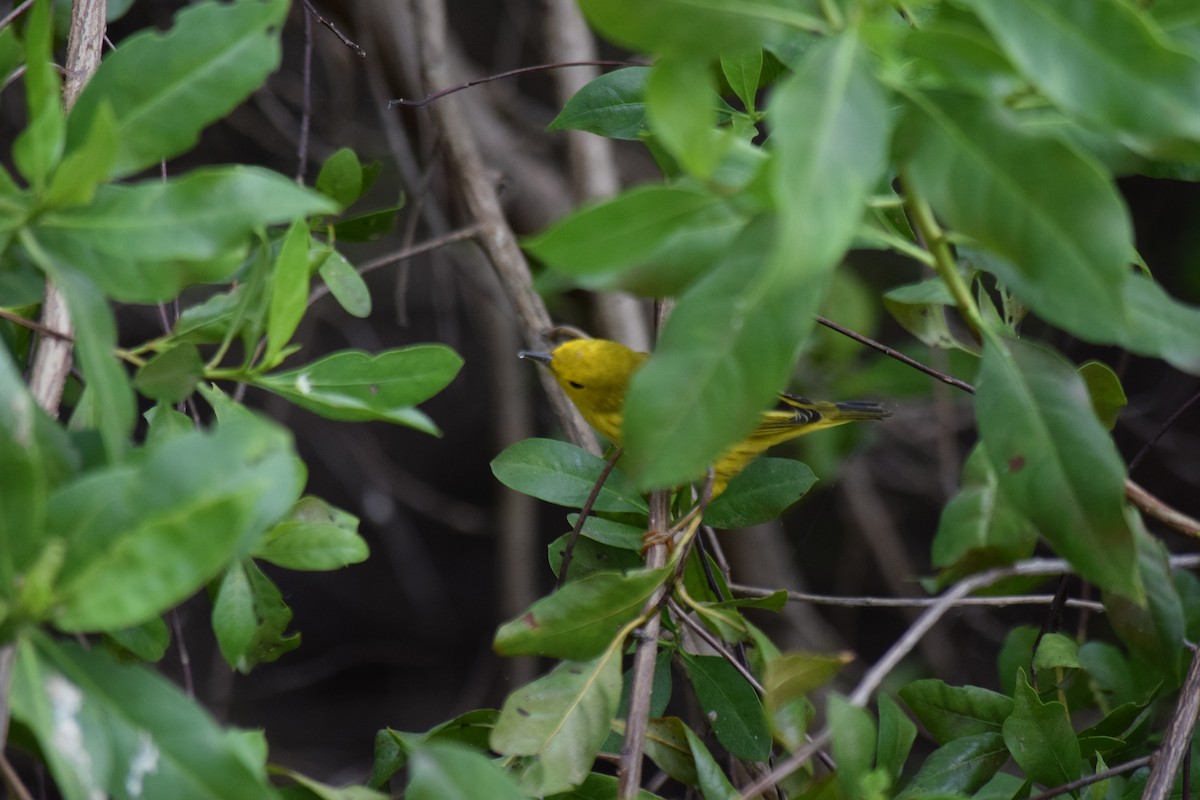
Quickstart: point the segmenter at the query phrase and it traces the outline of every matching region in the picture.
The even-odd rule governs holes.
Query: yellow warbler
[[[558,384],[577,407],[586,421],[608,439],[618,446],[622,443],[622,404],[632,376],[649,356],[612,341],[596,339],[575,339],[558,346],[551,353],[522,351],[519,356],[545,363]],[[817,402],[781,393],[779,399],[783,408],[764,412],[757,427],[748,437],[727,449],[713,463],[714,478],[711,496],[720,495],[731,479],[743,470],[757,456],[771,446],[811,432],[857,420],[886,418],[891,413],[877,403],[865,401],[835,402]]]

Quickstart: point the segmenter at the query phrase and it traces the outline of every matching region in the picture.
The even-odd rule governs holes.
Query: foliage
[[[616,44],[652,55],[653,65],[616,70],[581,89],[549,127],[643,142],[665,177],[581,208],[524,243],[540,264],[584,289],[629,291],[675,301],[653,355],[634,379],[625,403],[624,452],[580,527],[579,562],[565,566],[566,539],[551,546],[551,567],[567,584],[500,628],[494,646],[502,654],[535,653],[563,660],[549,674],[509,696],[487,740],[516,785],[532,795],[595,796],[580,766],[616,753],[631,712],[608,701],[613,653],[643,646],[631,632],[658,614],[667,632],[656,644],[677,665],[707,723],[692,727],[664,713],[670,686],[655,686],[645,752],[669,777],[708,798],[739,796],[731,781],[806,747],[806,734],[831,742],[836,778],[813,766],[774,778],[793,797],[1008,797],[1053,788],[1153,751],[1183,674],[1185,608],[1165,552],[1125,497],[1127,470],[1109,433],[1125,401],[1117,374],[1098,362],[1075,366],[1048,343],[1054,329],[1093,345],[1115,346],[1200,376],[1200,309],[1171,297],[1144,268],[1117,178],[1128,175],[1194,177],[1200,157],[1200,18],[1182,3],[1112,0],[715,2],[579,0],[594,29]],[[651,521],[639,492],[680,486],[746,433],[791,375],[848,252],[857,247],[888,251],[933,270],[934,279],[888,287],[882,303],[918,342],[965,353],[965,376],[972,379],[979,440],[942,517],[932,557],[942,586],[1029,557],[1040,540],[1101,591],[1118,648],[1103,628],[1067,635],[1016,629],[1000,658],[1002,692],[921,679],[900,687],[898,696],[936,742],[926,756],[911,755],[916,728],[886,693],[874,713],[862,707],[870,697],[828,695],[819,732],[815,703],[844,660],[829,655],[780,653],[744,616],[703,550],[690,548],[690,486],[675,498],[677,544],[665,572],[642,570],[633,555]],[[526,439],[497,456],[492,470],[505,485],[551,503],[580,509],[604,465],[565,443]],[[776,517],[812,485],[811,471],[776,458],[734,483],[705,516],[730,527]],[[1128,797],[1145,778],[1113,777],[1089,790],[1091,796]],[[669,613],[642,603],[658,589],[673,599]],[[691,635],[697,624],[726,649],[717,652]],[[713,745],[744,765],[723,773]]]
[[[0,260],[6,310],[33,306],[52,282],[69,307],[83,386],[64,425],[42,411],[21,378],[36,357],[7,321],[0,366],[0,636],[13,676],[9,701],[16,739],[40,755],[63,797],[277,797],[281,791],[268,780],[266,743],[260,733],[221,728],[194,700],[132,659],[159,660],[170,641],[163,615],[201,589],[212,597],[212,629],[229,667],[246,672],[299,646],[291,611],[261,562],[296,570],[334,570],[368,558],[356,517],[304,493],[307,476],[288,431],[230,398],[217,382],[250,384],[335,420],[385,420],[437,435],[439,429],[416,406],[453,380],[462,360],[440,344],[369,353],[343,350],[282,371],[308,303],[311,275],[323,276],[348,312],[362,316],[371,308],[361,277],[334,248],[342,209],[356,201],[374,173],[346,149],[327,161],[313,190],[271,171],[245,166],[206,167],[166,178],[136,176],[193,147],[201,131],[247,97],[280,63],[279,31],[290,4],[284,0],[198,3],[181,12],[168,32],[133,35],[108,54],[74,107],[65,110],[52,60],[51,2],[39,0],[28,13],[21,37],[29,125],[12,145],[16,178],[0,168]],[[160,304],[199,284],[208,286],[203,302],[188,302],[174,329],[134,347],[119,348],[112,302]],[[293,783],[288,796],[379,797],[366,788],[332,789],[296,773],[282,772]],[[56,631],[96,637],[91,648],[52,635]]]

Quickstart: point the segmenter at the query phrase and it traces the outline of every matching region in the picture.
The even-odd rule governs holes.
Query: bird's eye
[[[568,381],[571,388],[578,389],[582,389],[585,387],[581,383],[573,381]]]

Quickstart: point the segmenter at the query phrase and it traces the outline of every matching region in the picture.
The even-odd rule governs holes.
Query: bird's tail
[[[796,412],[806,412],[816,417],[826,423],[845,422],[860,420],[877,420],[889,417],[891,412],[875,401],[845,401],[835,402],[815,401],[788,394],[780,394],[780,400]]]

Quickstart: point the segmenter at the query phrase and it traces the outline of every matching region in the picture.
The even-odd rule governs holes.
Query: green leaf
[[[44,542],[50,493],[78,466],[79,457],[72,447],[65,432],[43,412],[26,388],[20,372],[6,349],[0,346],[0,509],[4,509],[0,516],[0,602],[13,599],[17,577],[36,557]]]
[[[616,548],[639,553],[644,545],[645,526],[626,523],[590,515],[584,522],[581,533],[585,537],[597,542]],[[578,514],[569,514],[566,519],[572,527],[577,523]]]
[[[410,740],[407,745],[410,776],[404,795],[408,800],[472,800],[484,796],[498,800],[523,800],[527,796],[518,789],[509,775],[503,772],[484,754],[462,745],[451,742]]]
[[[492,472],[499,481],[510,488],[548,502],[578,508],[582,506],[604,467],[605,461],[578,447],[561,441],[534,438],[521,441],[509,446],[491,462]],[[648,512],[648,506],[644,498],[621,472],[614,468],[608,476],[593,505],[593,510],[601,512]]]
[[[413,407],[442,390],[457,375],[463,360],[450,348],[439,345],[416,345],[382,352],[373,355],[359,350],[343,350],[293,370],[254,376],[252,383],[326,418],[343,421],[383,420],[408,426],[437,435],[437,429],[427,417]]]
[[[1050,632],[1043,635],[1034,654],[1033,665],[1036,670],[1063,668],[1083,668],[1078,659],[1078,645],[1073,639],[1062,634]]]
[[[295,219],[289,229],[272,269],[269,290],[270,298],[267,319],[267,345],[262,361],[266,368],[273,368],[282,360],[280,354],[291,339],[305,312],[309,286],[309,250],[311,239],[310,231],[302,219]]]
[[[363,171],[362,166],[355,152],[349,148],[340,148],[327,158],[322,166],[315,183],[315,188],[332,199],[340,206],[344,208],[349,206],[357,200],[363,191]]]
[[[134,380],[134,387],[143,395],[154,400],[172,404],[179,403],[192,394],[198,381],[203,377],[204,363],[196,346],[185,342],[158,355],[137,371]]]
[[[939,279],[930,279],[916,283],[900,286],[888,291],[883,297],[884,306],[903,328],[923,343],[931,347],[946,349],[954,348],[975,353],[974,348],[965,344],[951,332],[946,316],[946,307],[954,302],[944,282]]]
[[[1106,430],[1112,431],[1122,410],[1128,403],[1125,393],[1118,377],[1114,371],[1102,362],[1091,360],[1079,366],[1078,372],[1086,386],[1093,410]]]
[[[334,226],[334,238],[341,241],[360,242],[376,241],[391,232],[395,227],[399,211],[403,206],[403,197],[397,204],[340,220]]]
[[[77,149],[69,151],[55,172],[42,200],[42,205],[47,208],[55,208],[87,204],[93,199],[98,188],[106,179],[118,145],[116,138],[116,122],[110,108],[104,104],[95,115],[90,130]]]
[[[68,148],[73,150],[86,135],[100,106],[109,103],[117,121],[118,152],[110,177],[123,177],[190,150],[205,126],[224,117],[254,91],[280,63],[279,33],[290,4],[284,0],[268,0],[261,2],[199,3],[178,13],[168,33],[148,29],[125,39],[114,51],[106,55],[72,110],[67,127]]]
[[[875,80],[866,49],[852,28],[811,47],[793,76],[775,88],[768,110],[773,121],[771,142],[778,161],[772,187],[781,220],[775,256],[784,269],[803,279],[832,270],[850,246],[866,209],[866,201],[884,175],[893,116],[886,95]]]
[[[292,611],[285,603],[277,587],[249,558],[231,565],[218,585],[213,602],[212,625],[222,656],[229,665],[240,672],[247,673],[257,664],[271,662],[300,645],[301,638],[298,633],[286,634],[292,619]]]
[[[170,643],[170,631],[162,618],[155,618],[140,625],[107,632],[108,636],[121,648],[145,662],[157,662],[163,658]]]
[[[1003,739],[1014,759],[1031,780],[1050,788],[1072,781],[1080,777],[1082,765],[1080,747],[1064,705],[1058,702],[1042,703],[1036,692],[1021,673],[1017,683],[1013,712],[1003,723]]]
[[[1002,258],[989,267],[1034,311],[1051,323],[1087,340],[1104,343],[1120,341],[1129,326],[1129,316],[1121,297],[1133,252],[1132,229],[1127,209],[1110,179],[1097,165],[1057,138],[1033,135],[999,110],[967,95],[935,92],[923,95],[910,94],[908,112],[897,133],[897,150],[910,185],[958,232],[971,237]]]
[[[173,298],[185,285],[223,280],[239,265],[249,235],[261,226],[293,220],[298,216],[336,211],[336,207],[323,196],[299,186],[283,176],[264,169],[239,165],[195,170],[184,177],[125,185],[102,185],[91,204],[47,212],[32,228],[45,248],[61,254],[72,267],[84,272],[113,298],[125,302],[160,302]]]
[[[504,656],[539,655],[556,658],[588,659],[603,651],[630,621],[637,617],[646,599],[664,582],[668,569],[642,570],[626,574],[598,573],[567,584],[554,593],[537,601],[519,616],[499,627],[493,645],[497,653]]]
[[[674,780],[685,785],[695,785],[698,779],[694,757],[689,744],[688,727],[680,718],[673,717],[649,718],[644,739],[644,753],[651,761]]]
[[[763,218],[747,227],[719,266],[687,290],[679,300],[664,329],[655,353],[634,376],[624,404],[623,434],[625,450],[622,465],[643,489],[670,486],[702,477],[708,464],[729,446],[748,435],[790,375],[799,341],[812,324],[802,310],[814,304],[811,288],[786,280],[763,259],[774,238],[772,220]]]
[[[117,344],[117,331],[113,312],[104,297],[88,279],[72,268],[75,264],[65,265],[48,256],[41,264],[66,300],[75,329],[75,353],[81,365],[87,388],[91,395],[91,414],[90,425],[99,431],[108,459],[115,462],[124,457],[136,415],[135,398],[125,369],[114,354]],[[27,239],[24,244],[29,248],[31,242]]]
[[[646,273],[661,271],[661,259],[676,253],[697,251],[698,262],[671,272],[687,280],[700,273],[713,257],[704,260],[704,250],[722,253],[745,224],[744,217],[714,193],[685,185],[650,184],[633,188],[613,198],[583,207],[523,244],[526,250],[556,270],[575,276],[588,276],[633,267],[646,267]]]
[[[825,686],[854,658],[853,653],[844,652],[831,655],[807,653],[787,653],[766,662],[766,669],[763,681],[765,690],[764,704],[771,713],[793,700],[804,697]]]
[[[581,0],[580,6],[591,25],[605,37],[630,50],[645,52],[684,52],[698,56],[746,49],[780,41],[787,35],[789,25],[807,29],[820,26],[822,21],[794,9],[795,4],[784,0],[765,0],[753,3],[731,2],[698,2],[692,0]]]
[[[1013,702],[1010,697],[979,687],[970,686],[954,687],[934,679],[915,680],[898,691],[901,698],[939,744],[944,744],[967,737],[975,737],[982,734],[999,734],[1004,720],[1012,712]]]
[[[608,733],[610,724],[616,712],[621,690],[621,647],[612,647],[595,660],[585,662],[563,661],[547,675],[510,694],[504,704],[490,740],[491,748],[502,755],[535,757],[520,776],[522,790],[538,796],[567,790],[583,781]]]
[[[175,686],[151,670],[118,663],[101,649],[85,650],[72,642],[55,642],[42,635],[19,643],[12,695],[13,717],[29,728],[38,741],[57,786],[67,800],[85,800],[96,797],[169,797],[179,800],[210,800],[215,797],[278,797],[267,781],[262,763],[249,762],[242,747]]]
[[[603,572],[626,572],[640,568],[644,564],[639,552],[645,530],[635,532],[639,546],[632,548],[619,548],[604,544],[583,535],[579,537],[573,550],[568,573],[570,580],[577,580],[585,576]],[[548,561],[556,578],[561,574],[561,564],[568,540],[572,534],[568,532],[555,540],[548,547]]]
[[[370,315],[372,307],[371,297],[365,281],[355,268],[342,254],[335,250],[330,250],[319,268],[319,275],[341,307],[348,313],[358,318],[365,318]]]
[[[730,87],[742,102],[747,111],[754,112],[756,97],[763,66],[763,54],[761,49],[752,48],[748,50],[722,55],[720,60],[722,72]]]
[[[710,504],[704,515],[704,523],[719,529],[741,528],[759,524],[777,518],[789,507],[803,497],[816,482],[817,478],[806,464],[790,459],[761,457],[756,459],[741,473],[732,480],[727,489]]]
[[[836,694],[830,694],[827,703],[828,724],[832,735],[832,754],[838,766],[837,779],[845,797],[855,797],[859,795],[859,786],[870,770],[874,761],[877,733],[874,721],[866,710],[852,705],[844,698]]]
[[[696,780],[704,800],[737,800],[741,795],[732,785],[715,759],[704,745],[701,739],[688,727],[684,726],[683,731],[693,759],[697,776]]]
[[[36,189],[41,189],[63,155],[65,136],[65,120],[61,97],[59,77],[53,63],[53,26],[51,21],[49,0],[43,0],[32,7],[25,33],[25,48],[26,52],[24,81],[28,120],[26,127],[17,136],[12,146],[13,162],[23,177]]]
[[[1144,602],[1136,602],[1116,592],[1105,592],[1103,597],[1110,625],[1131,651],[1159,669],[1172,687],[1182,680],[1185,661],[1185,625],[1183,605],[1171,575],[1167,552],[1163,544],[1146,532],[1137,513],[1130,510],[1131,523],[1136,531],[1136,567],[1145,591]]]
[[[133,464],[96,470],[56,491],[51,498],[49,524],[69,545],[58,587],[55,623],[66,631],[92,631],[124,627],[144,622],[183,600],[215,575],[232,559],[254,547],[262,531],[286,512],[298,490],[298,468],[290,437],[285,431],[256,418],[221,423],[213,433],[184,433],[156,446]]]
[[[1200,340],[1192,334],[1200,325],[1200,308],[1183,304],[1170,296],[1156,282],[1139,274],[1134,274],[1125,282],[1124,301],[1131,316],[1131,331],[1119,342],[1126,348],[1136,353],[1158,357],[1180,370],[1193,375],[1200,375]]]
[[[878,696],[879,726],[876,761],[879,768],[885,771],[891,780],[893,786],[897,785],[917,734],[917,727],[900,709],[890,695],[881,694]]]
[[[254,556],[288,569],[321,571],[336,569],[366,560],[369,554],[367,544],[357,532],[359,520],[352,515],[329,504],[317,497],[307,496],[299,500],[285,519],[266,532],[262,542],[254,552]]]
[[[646,112],[656,141],[691,175],[701,179],[709,178],[732,140],[730,136],[716,130],[716,106],[718,99],[706,59],[682,55],[660,58],[651,69],[645,87]]]
[[[310,778],[288,768],[272,765],[270,769],[273,774],[287,777],[303,789],[305,800],[313,796],[319,800],[389,800],[389,796],[362,786],[350,785],[342,787],[333,787]]]
[[[896,800],[916,800],[954,794],[970,795],[987,783],[1008,760],[1009,754],[1002,736],[999,732],[977,734],[957,739],[940,747],[927,758],[917,773],[898,796]]]
[[[699,703],[720,743],[734,756],[749,761],[765,761],[770,753],[771,738],[762,704],[752,687],[736,669],[720,656],[697,656],[681,653]]]
[[[1132,147],[1155,158],[1200,157],[1200,62],[1170,46],[1150,17],[1139,9],[1118,0],[1057,0],[1054,4],[1032,0],[1013,0],[1001,9],[994,3],[971,0],[970,4],[1013,61],[1032,83],[1063,109],[1100,128],[1115,128]]]
[[[547,796],[545,800],[613,800],[618,797],[618,780],[615,776],[598,773],[590,773],[581,784],[570,791]],[[660,796],[640,788],[635,796],[637,800],[661,800]]]
[[[1069,364],[1053,351],[1025,341],[1003,339],[988,332],[978,381],[975,401],[980,435],[1004,492],[1027,518],[1033,521],[1059,554],[1067,558],[1082,576],[1103,588],[1137,599],[1143,596],[1137,573],[1133,537],[1125,517],[1123,503],[1124,467],[1112,441],[1093,413],[1084,385]]]
[[[574,95],[547,127],[547,131],[574,129],[618,139],[637,140],[648,131],[644,98],[645,84],[650,71],[649,67],[626,67],[604,74],[589,82]]]

